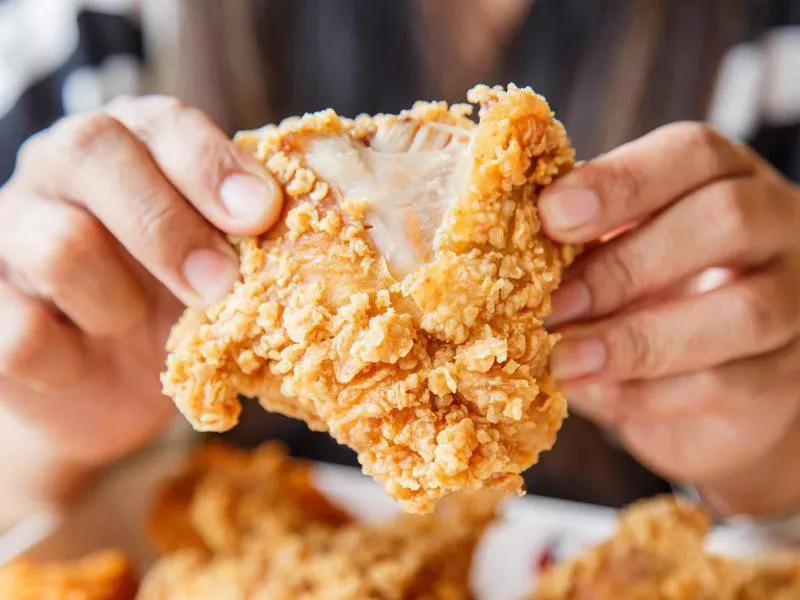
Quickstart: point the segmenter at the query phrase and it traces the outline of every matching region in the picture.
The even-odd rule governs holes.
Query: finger
[[[573,243],[585,243],[599,238],[615,229],[648,216],[696,189],[719,179],[746,175],[754,171],[756,163],[749,151],[728,141],[706,124],[680,123],[663,127],[646,136],[576,168],[545,191],[539,201],[543,227],[546,233],[556,240]]]
[[[278,220],[282,205],[282,192],[271,176],[259,162],[238,149],[224,133],[202,112],[166,96],[154,96],[140,99],[120,99],[108,106],[107,112],[121,122],[143,140],[161,170],[179,192],[216,226],[229,233],[240,235],[258,234],[264,232]]]
[[[723,364],[714,368],[649,380],[641,380],[619,383],[598,382],[585,384],[566,384],[562,390],[569,399],[571,410],[616,426],[628,417],[660,419],[690,418],[713,412],[740,412],[748,410],[777,410],[775,403],[765,406],[758,398],[780,398],[789,402],[796,387],[795,379],[797,360],[800,355],[800,342],[796,339],[787,345],[769,353]]]
[[[0,210],[0,223],[14,223],[0,233],[0,260],[10,269],[25,274],[26,281],[37,295],[52,301],[59,310],[87,334],[98,336],[116,335],[128,331],[144,318],[146,304],[144,295],[138,282],[117,253],[113,240],[101,224],[81,209],[65,204],[48,201],[34,195],[18,201],[4,203]]]
[[[796,336],[800,327],[800,296],[791,268],[783,264],[776,264],[768,270],[748,276],[711,292],[633,311],[602,322],[566,330],[563,339],[555,349],[551,361],[555,376],[563,381],[583,379],[614,381],[645,379],[704,369],[732,360],[770,351],[783,346]]]
[[[51,175],[48,179],[39,178],[33,185],[41,185],[49,195],[66,197],[88,209],[139,262],[187,304],[200,307],[216,302],[228,292],[238,275],[236,255],[220,233],[195,211],[165,179],[143,144],[117,121],[108,116],[95,114],[65,120],[46,138],[35,162],[37,169],[48,169]],[[25,174],[32,170],[23,164]]]
[[[671,377],[618,384],[597,383],[588,385],[566,386],[564,391],[569,399],[570,410],[617,431],[629,447],[651,464],[662,461],[658,466],[662,471],[678,467],[685,474],[699,462],[696,453],[704,438],[713,437],[707,442],[714,445],[703,458],[706,468],[714,467],[713,457],[727,437],[729,447],[739,453],[739,457],[731,457],[729,449],[724,460],[744,464],[777,441],[796,419],[800,406],[796,385],[796,371],[800,350],[800,340],[796,339],[789,344],[771,353],[728,363],[715,368]],[[694,455],[681,456],[681,445],[693,448]],[[693,437],[686,445],[680,436]],[[662,456],[666,446],[672,449]],[[730,425],[734,422],[739,424],[735,429]]]
[[[577,319],[588,319],[610,314],[645,296],[662,290],[706,269],[722,266],[738,268],[758,266],[773,258],[793,242],[797,234],[796,202],[787,200],[786,194],[769,180],[753,177],[722,180],[699,189],[640,227],[588,253],[574,266],[568,282],[554,294],[551,325]]]
[[[0,335],[0,375],[21,383],[40,391],[73,382],[83,374],[87,366],[86,357],[79,333],[68,325],[61,323],[46,306],[18,291],[4,280],[0,280],[0,321],[3,325]]]

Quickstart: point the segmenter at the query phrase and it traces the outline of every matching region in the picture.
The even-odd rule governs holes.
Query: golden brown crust
[[[375,525],[353,524],[336,529],[317,529],[275,539],[267,537],[250,537],[239,553],[218,553],[212,556],[193,550],[174,553],[161,560],[146,577],[139,600],[202,600],[218,598],[221,589],[233,600],[368,600],[472,600],[469,579],[474,548],[493,515],[495,498],[473,498],[444,502],[438,515],[416,516],[407,515],[385,524]]]
[[[710,526],[708,515],[700,508],[680,503],[675,498],[659,498],[634,505],[623,515],[617,535],[607,542],[589,550],[576,558],[549,570],[542,575],[530,600],[800,600],[800,561],[745,562],[711,555],[704,551],[704,542]]]
[[[214,445],[200,452],[176,481],[202,473],[201,480],[212,476],[235,484],[228,490],[241,496],[232,504],[229,494],[211,494],[198,504],[202,482],[195,485],[195,497],[184,509],[195,516],[203,548],[190,545],[166,554],[147,574],[138,600],[209,600],[223,597],[233,600],[367,600],[471,600],[469,577],[474,548],[494,516],[498,496],[490,493],[477,494],[469,498],[453,498],[441,504],[435,515],[419,516],[403,515],[385,524],[360,524],[342,518],[345,513],[313,487],[303,466],[290,460],[279,446],[271,444],[251,455]],[[281,500],[250,502],[239,484],[263,477],[272,479],[272,489],[281,495]],[[156,517],[152,523],[169,527],[167,519]],[[164,508],[156,504],[156,516]],[[307,520],[297,519],[305,513]],[[291,489],[302,489],[297,495]]]
[[[205,554],[237,551],[248,536],[256,535],[274,538],[312,528],[336,528],[349,522],[351,517],[342,509],[330,501],[313,485],[309,466],[289,458],[283,447],[276,443],[269,443],[252,452],[241,451],[219,443],[210,443],[201,448],[192,458],[184,471],[165,483],[157,496],[151,511],[148,527],[151,540],[162,554],[191,548]]]
[[[465,117],[470,107],[420,103],[399,116],[383,115],[346,120],[329,110],[238,136],[241,146],[254,151],[285,189],[285,221],[264,237],[233,240],[241,256],[242,278],[230,296],[204,313],[187,312],[170,335],[167,370],[162,377],[164,390],[197,429],[219,431],[235,426],[240,412],[238,393],[259,398],[265,408],[300,418],[356,450],[365,472],[376,478],[409,511],[428,512],[436,500],[456,491],[489,488],[521,493],[523,472],[551,447],[566,412],[566,401],[555,388],[546,363],[557,337],[544,330],[542,319],[550,313],[550,298],[575,250],[556,246],[542,235],[536,208],[538,191],[573,166],[573,153],[563,129],[544,100],[528,89],[477,87],[469,98],[481,106],[478,126]],[[424,217],[409,209],[397,214],[409,253],[391,259],[380,251],[383,234],[366,224],[377,199],[348,196],[308,167],[320,157],[311,154],[319,140],[332,141],[348,151],[383,148],[410,154],[422,146],[441,150],[428,154],[446,171],[463,153],[468,169],[466,183],[444,213],[434,237]]]
[[[79,561],[39,565],[35,565],[25,560],[18,560],[0,568],[0,597],[4,600],[133,600],[136,596],[138,579],[132,565],[124,555],[115,551],[106,551],[89,556]]]

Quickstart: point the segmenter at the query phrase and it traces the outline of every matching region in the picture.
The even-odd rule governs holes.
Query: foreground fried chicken
[[[468,100],[481,106],[478,125],[467,118],[470,106],[421,103],[403,114],[345,119],[328,110],[238,136],[239,145],[255,154],[285,188],[286,210],[283,222],[264,237],[233,240],[241,258],[241,279],[228,297],[205,312],[188,311],[172,331],[163,388],[197,430],[223,431],[235,426],[241,409],[237,394],[258,398],[266,409],[297,417],[354,449],[364,469],[409,511],[429,512],[437,499],[456,491],[492,488],[521,493],[523,471],[551,446],[567,410],[565,400],[555,389],[546,363],[557,338],[544,329],[542,320],[550,313],[550,299],[575,251],[553,244],[542,233],[535,203],[542,188],[572,167],[575,157],[561,124],[555,119],[545,100],[528,89],[478,87],[469,92]]]
[[[5,600],[134,600],[137,592],[137,576],[131,564],[125,556],[115,551],[108,551],[89,556],[79,561],[41,565],[36,565],[24,560],[15,561],[0,568],[0,599]]]
[[[710,526],[708,516],[699,508],[682,504],[673,498],[660,498],[635,505],[623,515],[617,535],[609,541],[564,564],[543,573],[531,600],[800,600],[800,560],[761,562],[746,562],[707,554],[704,549],[704,542]]]
[[[495,513],[497,494],[484,493],[465,498],[450,498],[431,516],[404,516],[384,524],[362,524],[351,522],[346,513],[313,487],[306,465],[292,461],[278,444],[268,444],[251,454],[216,445],[203,448],[156,500],[150,525],[151,533],[162,549],[170,545],[166,554],[147,576],[139,600],[202,600],[223,597],[227,600],[466,600],[471,598],[469,576],[474,548]],[[181,513],[190,516],[181,522]]]
[[[252,452],[242,451],[221,443],[209,443],[196,452],[183,472],[164,484],[156,497],[148,525],[151,542],[163,553],[190,548],[208,553],[238,551],[246,537],[256,535],[272,539],[314,528],[329,529],[338,527],[351,521],[350,516],[321,493],[312,483],[310,465],[290,459],[281,444],[269,443]]]

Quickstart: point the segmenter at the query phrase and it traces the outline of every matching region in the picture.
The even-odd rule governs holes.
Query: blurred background
[[[290,115],[330,107],[349,117],[362,112],[397,112],[419,99],[464,100],[464,91],[477,82],[529,85],[548,99],[565,125],[581,158],[588,159],[670,121],[706,119],[730,137],[747,142],[788,177],[800,181],[800,0],[61,0],[0,0],[0,184],[10,177],[20,143],[64,115],[97,109],[119,94],[171,93],[208,111],[228,132],[255,127]],[[531,492],[618,506],[642,496],[669,490],[669,485],[641,468],[598,428],[577,417],[569,418],[557,446],[528,477]],[[267,437],[283,437],[298,455],[351,464],[354,456],[323,435],[309,433],[302,424],[266,414],[250,405],[240,427],[229,436],[240,444],[252,447]]]

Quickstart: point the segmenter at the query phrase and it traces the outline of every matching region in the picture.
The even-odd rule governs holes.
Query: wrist
[[[800,511],[800,418],[796,418],[789,430],[767,453],[756,460],[720,478],[694,483],[695,487],[705,503],[721,517],[742,516],[765,517],[781,516],[794,511]]]

